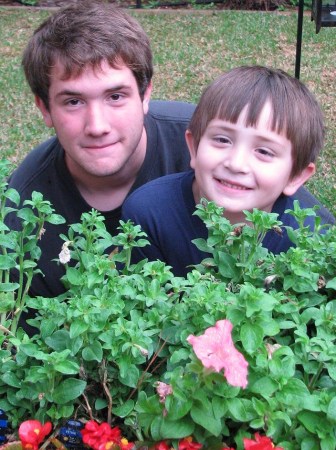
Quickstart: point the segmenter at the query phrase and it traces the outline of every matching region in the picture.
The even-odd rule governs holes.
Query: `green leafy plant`
[[[55,213],[49,202],[44,200],[40,193],[33,192],[31,200],[26,200],[20,207],[20,198],[18,192],[13,189],[7,189],[7,178],[11,167],[8,161],[0,160],[0,244],[1,248],[0,259],[0,326],[2,331],[12,335],[16,333],[20,316],[25,307],[27,296],[33,276],[37,271],[37,262],[40,256],[38,242],[44,231],[44,223],[58,224],[64,222],[63,218]],[[15,214],[21,219],[21,230],[10,230],[5,222],[8,214]],[[16,271],[15,283],[10,276],[12,271]]]
[[[57,423],[68,417],[90,419],[120,427],[122,434],[139,445],[150,445],[167,440],[177,449],[179,441],[191,436],[206,449],[223,449],[227,445],[242,449],[243,438],[251,438],[256,432],[268,436],[279,446],[287,450],[306,449],[334,450],[336,443],[336,362],[335,339],[336,240],[334,227],[321,232],[316,218],[317,231],[311,232],[304,225],[305,216],[315,214],[315,210],[301,210],[297,204],[292,212],[300,225],[298,230],[286,230],[297,245],[285,254],[273,255],[260,246],[266,232],[280,233],[280,225],[275,215],[255,210],[245,214],[250,225],[232,225],[223,217],[221,208],[204,201],[196,211],[208,227],[208,240],[198,240],[194,243],[211,254],[185,278],[174,277],[169,267],[160,261],[131,264],[130,257],[133,246],[147,244],[146,237],[138,226],[121,222],[119,235],[112,237],[106,231],[103,219],[96,211],[83,215],[81,223],[71,225],[59,258],[67,269],[63,280],[68,291],[57,298],[25,298],[25,305],[37,311],[37,317],[28,321],[40,331],[31,338],[15,325],[10,333],[1,331],[0,408],[6,411],[14,428],[28,418]],[[232,344],[247,363],[247,385],[231,383],[227,372],[234,368],[226,362],[217,367],[208,361],[217,353],[211,350],[204,359],[193,348],[191,336],[213,335],[212,328],[224,322],[232,325]],[[34,269],[38,255],[37,231],[41,222],[21,209],[26,236],[35,236],[25,253],[33,263],[20,265],[23,271]],[[54,214],[37,193],[24,208],[38,209],[37,217],[54,221]],[[3,329],[9,330],[14,319],[12,303],[4,302],[2,308]],[[11,232],[2,224],[2,245],[5,256],[8,248],[16,255],[15,246],[4,245]],[[229,344],[208,342],[220,351]],[[13,262],[3,267],[4,273],[13,267]],[[13,200],[13,194],[3,193],[4,197]]]

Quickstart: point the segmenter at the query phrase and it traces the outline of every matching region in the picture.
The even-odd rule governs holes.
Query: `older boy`
[[[66,291],[60,279],[64,273],[64,268],[53,260],[58,258],[63,242],[58,235],[67,233],[69,224],[80,222],[81,214],[95,208],[105,216],[108,231],[113,235],[119,223],[122,203],[130,191],[155,178],[170,173],[180,172],[189,168],[189,153],[183,137],[195,106],[184,103],[159,101],[150,103],[153,69],[149,39],[137,21],[124,11],[106,2],[97,2],[89,0],[56,12],[39,26],[28,43],[23,56],[23,65],[25,74],[46,125],[54,128],[57,136],[43,143],[31,152],[11,176],[10,186],[18,190],[22,201],[30,198],[33,191],[41,192],[67,222],[63,225],[46,224],[46,230],[40,241],[42,255],[37,267],[43,272],[33,278],[30,295],[52,297]],[[9,227],[16,229],[20,227],[20,222],[15,215],[11,215],[8,222]]]
[[[320,203],[305,191],[298,189],[315,173],[315,161],[323,144],[324,130],[322,112],[314,97],[302,83],[279,70],[256,66],[236,68],[222,75],[204,91],[186,133],[186,138],[190,153],[192,171],[163,177],[140,188],[127,199],[123,207],[123,217],[141,225],[142,229],[149,235],[150,246],[133,250],[134,262],[146,257],[152,260],[160,259],[171,265],[176,275],[184,275],[188,272],[187,266],[200,263],[207,255],[198,250],[191,240],[207,236],[206,227],[200,219],[194,215],[195,206],[203,197],[224,208],[224,215],[233,223],[243,222],[245,218],[243,210],[257,209],[277,213],[283,224],[297,227],[295,220],[284,211],[291,208],[295,199],[299,200],[301,207],[311,207]],[[285,251],[292,245],[285,233],[282,238],[268,233],[262,244],[274,253]],[[318,212],[323,223],[333,223],[334,219],[328,211],[320,205]]]

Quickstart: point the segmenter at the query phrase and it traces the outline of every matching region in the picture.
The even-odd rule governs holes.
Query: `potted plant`
[[[299,224],[299,230],[287,230],[296,245],[285,254],[273,255],[260,245],[266,232],[282,232],[275,215],[255,210],[245,215],[252,226],[232,226],[222,215],[222,210],[211,203],[203,202],[196,211],[209,228],[208,241],[198,240],[194,243],[212,255],[184,278],[174,277],[168,266],[158,261],[129,264],[132,247],[148,243],[143,232],[131,223],[121,223],[119,235],[112,237],[106,232],[103,218],[95,211],[83,215],[81,223],[71,225],[60,254],[60,263],[65,264],[67,293],[57,298],[29,298],[25,288],[20,306],[36,309],[37,317],[29,322],[40,331],[30,338],[17,325],[12,293],[21,288],[16,286],[3,292],[1,323],[0,407],[5,411],[14,430],[27,420],[38,420],[42,425],[51,422],[54,430],[58,430],[66,418],[79,419],[99,437],[103,425],[109,439],[106,443],[92,439],[89,444],[95,450],[132,446],[157,450],[176,449],[267,449],[276,446],[287,450],[306,449],[334,450],[336,446],[336,364],[335,337],[336,239],[333,227],[322,233],[316,218],[316,232],[310,232],[304,225],[305,216],[315,214],[314,210],[301,210],[297,204],[292,212]],[[31,214],[20,210],[29,239],[29,260],[38,255],[37,223]],[[29,206],[36,218],[47,205],[38,193]],[[23,279],[29,281],[33,275],[25,275],[26,268],[34,270],[34,263],[22,264]],[[3,261],[4,273],[18,264],[15,258],[7,266]],[[60,220],[49,205],[48,220]],[[3,244],[10,232],[2,225]],[[118,247],[120,252],[107,253],[109,247]],[[2,194],[13,199],[17,194]]]

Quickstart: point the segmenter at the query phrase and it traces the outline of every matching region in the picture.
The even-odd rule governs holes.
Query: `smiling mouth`
[[[99,145],[95,144],[97,145],[91,144],[93,145],[86,145],[84,148],[96,150],[100,150],[105,149],[111,147],[113,147],[116,143],[116,142],[114,143],[110,143]]]
[[[251,190],[251,188],[246,187],[242,185],[229,182],[224,180],[216,179],[220,184],[231,189],[233,189],[237,190],[246,191]]]

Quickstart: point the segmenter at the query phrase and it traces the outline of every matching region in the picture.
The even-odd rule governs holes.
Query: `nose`
[[[249,170],[249,155],[247,149],[243,146],[236,145],[231,147],[230,149],[225,155],[223,162],[224,167],[232,172],[237,173],[247,173]]]
[[[85,133],[92,136],[97,137],[101,136],[110,132],[110,118],[105,106],[101,104],[92,104],[87,106],[85,121]]]

